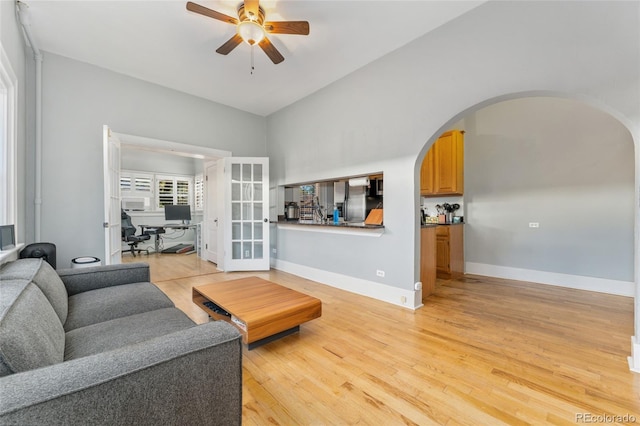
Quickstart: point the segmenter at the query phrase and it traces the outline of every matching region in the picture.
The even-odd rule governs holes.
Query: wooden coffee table
[[[192,300],[212,318],[229,322],[238,328],[242,335],[244,342],[250,350],[258,346],[298,331],[300,324],[321,316],[321,300],[257,277],[239,279],[193,287]]]

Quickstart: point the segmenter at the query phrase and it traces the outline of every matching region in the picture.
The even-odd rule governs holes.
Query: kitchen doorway
[[[442,130],[457,129],[465,131],[465,190],[461,204],[465,223],[464,240],[465,272],[475,274],[548,284],[633,297],[636,292],[634,250],[635,155],[633,138],[626,126],[610,114],[580,100],[546,96],[518,96],[469,109],[455,118]]]

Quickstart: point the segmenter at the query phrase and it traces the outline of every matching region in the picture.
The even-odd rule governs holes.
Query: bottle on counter
[[[333,215],[333,222],[334,224],[338,224],[339,222],[339,212],[337,207],[338,206],[334,204]]]

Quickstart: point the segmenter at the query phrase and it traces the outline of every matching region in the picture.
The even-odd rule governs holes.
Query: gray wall
[[[304,99],[268,117],[267,128],[273,184],[284,184],[383,170],[385,179],[385,234],[378,239],[352,237],[337,239],[332,235],[278,233],[278,259],[411,290],[418,277],[417,247],[418,172],[423,157],[437,135],[461,118],[473,111],[496,101],[529,93],[551,93],[569,97],[578,97],[613,113],[635,131],[640,118],[639,79],[638,2],[490,2]],[[624,264],[615,278],[628,278],[631,267],[627,255],[620,259]],[[583,270],[588,273],[613,277],[613,267],[605,270]],[[375,277],[380,264],[386,269],[386,278]],[[633,236],[634,230],[627,221],[624,231]],[[556,269],[570,272],[565,265],[554,265]],[[360,258],[363,254],[369,259],[363,268]]]
[[[469,262],[601,278],[631,282],[634,278],[633,256],[634,198],[634,145],[629,131],[610,115],[573,100],[541,97],[505,101],[482,109],[465,118],[465,246],[465,260]],[[539,222],[540,228],[529,228],[529,222]]]
[[[10,1],[0,1],[0,39],[9,61],[18,81],[17,128],[17,211],[17,220],[18,226],[16,231],[19,242],[29,241],[27,237],[28,232],[26,224],[29,209],[33,210],[33,207],[26,204],[27,182],[27,142],[28,134],[27,127],[28,115],[26,106],[27,92],[26,76],[27,72],[26,49],[30,55],[31,50],[25,47],[21,31],[18,25],[15,13],[15,3]]]
[[[107,124],[116,132],[231,151],[234,155],[265,156],[265,121],[262,117],[240,111],[60,56],[46,53],[43,64],[43,166],[42,239],[57,244],[59,265],[68,265],[73,257],[87,254],[104,258],[102,147],[102,125]]]
[[[125,170],[144,171],[154,173],[160,173],[179,174],[193,176],[198,173],[202,172],[203,167],[202,164],[204,160],[158,152],[143,150],[128,147],[124,147],[121,151],[121,169]]]

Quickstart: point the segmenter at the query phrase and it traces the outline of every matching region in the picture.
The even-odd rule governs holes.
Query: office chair
[[[130,250],[129,250],[134,257],[136,256],[135,252],[137,251],[139,253],[145,251],[149,255],[149,249],[140,249],[136,247],[141,241],[145,241],[151,239],[150,235],[144,234],[139,235],[135,235],[136,231],[136,227],[132,224],[130,216],[121,208],[121,232],[122,240],[128,243]]]

